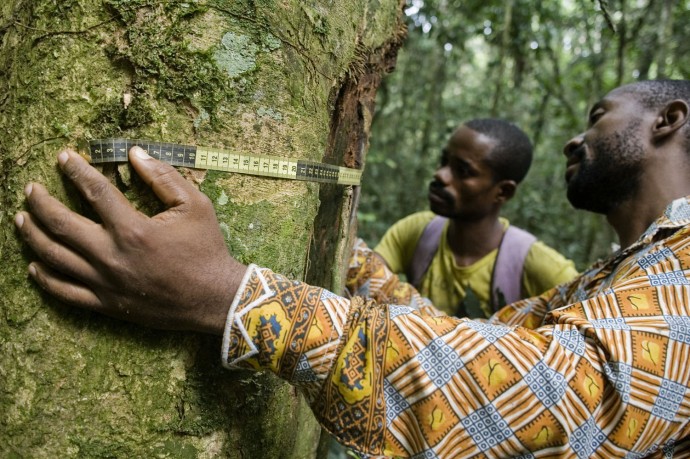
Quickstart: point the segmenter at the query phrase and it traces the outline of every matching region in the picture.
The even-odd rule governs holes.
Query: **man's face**
[[[587,131],[569,142],[564,150],[567,160],[567,167],[565,177],[567,184],[567,197],[575,208],[606,214],[618,207],[621,203],[633,197],[638,187],[644,166],[645,158],[641,128],[642,124],[641,109],[631,94],[618,91],[613,91],[593,107],[590,113]]]
[[[431,211],[439,215],[456,219],[478,219],[489,213],[495,206],[495,192],[496,186],[492,171],[487,161],[487,157],[495,144],[494,140],[465,126],[461,126],[452,135],[447,145],[442,152],[441,165],[436,171],[434,177],[429,186],[429,199]]]

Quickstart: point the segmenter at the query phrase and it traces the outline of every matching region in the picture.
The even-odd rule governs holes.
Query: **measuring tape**
[[[183,166],[192,168],[214,170],[287,179],[328,183],[335,183],[341,185],[360,185],[362,170],[305,160],[285,158],[267,155],[257,155],[234,152],[227,150],[205,147],[119,138],[90,140],[83,145],[87,158],[92,164],[128,161],[128,152],[131,147],[138,146],[145,150],[150,156],[174,166]]]

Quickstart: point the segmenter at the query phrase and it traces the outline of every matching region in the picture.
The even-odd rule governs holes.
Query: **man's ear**
[[[517,184],[514,180],[500,180],[496,185],[497,194],[496,195],[496,201],[502,205],[509,200],[515,195]]]
[[[655,121],[652,131],[652,137],[655,142],[660,142],[679,129],[687,123],[690,109],[687,103],[684,100],[678,99],[667,103],[661,111]]]

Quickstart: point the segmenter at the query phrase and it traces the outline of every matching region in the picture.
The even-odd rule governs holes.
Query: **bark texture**
[[[312,1],[208,0],[4,0],[0,9],[0,228],[0,457],[162,457],[313,458],[320,430],[307,406],[293,388],[268,375],[221,370],[219,362],[220,339],[192,334],[153,331],[64,306],[47,297],[27,279],[26,265],[34,256],[20,242],[11,220],[23,204],[22,189],[28,181],[40,181],[74,209],[91,214],[77,193],[57,172],[55,152],[82,139],[118,136],[188,143],[363,167],[375,93],[383,73],[391,68],[404,34],[401,0]],[[255,262],[290,276],[340,291],[342,266],[352,238],[356,188],[191,170],[180,171],[213,200],[229,249],[242,262]],[[161,205],[126,165],[101,167],[143,213],[158,212]]]

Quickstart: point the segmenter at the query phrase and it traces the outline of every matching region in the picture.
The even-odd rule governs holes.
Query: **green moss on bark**
[[[149,330],[62,305],[42,294],[26,275],[26,264],[36,257],[19,241],[11,219],[23,206],[22,190],[28,181],[38,181],[74,209],[93,217],[91,210],[55,168],[55,152],[82,139],[115,136],[138,137],[294,157],[340,162],[348,151],[333,144],[334,104],[343,84],[395,30],[372,31],[369,25],[400,14],[399,2],[312,2],[308,8],[299,2],[199,0],[163,2],[151,0],[9,0],[0,6],[0,182],[0,360],[0,457],[272,457],[301,458],[313,455],[318,427],[294,389],[267,375],[224,371],[218,363],[218,338]],[[300,279],[308,272],[307,254],[313,234],[344,234],[348,220],[341,219],[338,227],[319,217],[321,188],[313,184],[195,171],[181,171],[213,199],[231,251],[241,260],[257,262]],[[160,203],[126,166],[103,166],[103,170],[144,213],[160,211]],[[335,257],[312,262],[310,269],[336,273],[339,261]],[[344,194],[326,198],[342,213],[348,196]],[[342,255],[346,243],[340,235],[333,239]],[[238,52],[240,43],[250,52]]]

